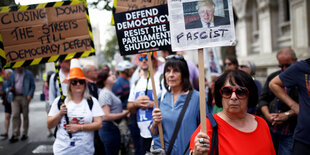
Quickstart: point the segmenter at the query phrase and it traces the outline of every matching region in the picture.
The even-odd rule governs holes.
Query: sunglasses
[[[227,99],[231,98],[233,92],[235,92],[236,95],[238,99],[246,99],[244,98],[248,97],[249,92],[247,88],[245,87],[237,87],[236,89],[232,89],[234,88],[230,86],[224,86],[220,89],[220,93],[222,97]]]
[[[246,65],[240,65],[240,68],[248,68],[248,66]]]
[[[73,80],[69,83],[74,86],[76,86],[79,82],[80,85],[84,85],[86,81],[84,80]]]
[[[286,67],[287,68],[292,64],[279,64],[278,67],[282,68]]]
[[[184,57],[181,55],[170,55],[166,57],[166,60],[176,59],[179,60],[184,60]]]
[[[142,62],[145,58],[146,62],[148,60],[147,56],[139,56],[139,61],[141,61]]]
[[[229,66],[233,64],[231,63],[224,63],[225,66]]]

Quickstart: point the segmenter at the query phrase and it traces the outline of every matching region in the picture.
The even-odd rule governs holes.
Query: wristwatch
[[[290,112],[288,111],[284,113],[286,116],[290,117]]]

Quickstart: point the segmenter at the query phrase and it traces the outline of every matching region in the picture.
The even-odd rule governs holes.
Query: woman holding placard
[[[169,154],[183,154],[190,140],[190,136],[194,131],[200,123],[199,100],[199,93],[193,89],[189,79],[189,72],[187,64],[183,56],[179,55],[171,55],[166,57],[166,63],[164,69],[164,85],[168,92],[163,94],[159,102],[159,108],[154,108],[152,115],[153,121],[149,128],[153,136],[154,144],[154,149],[157,149],[161,147],[160,138],[158,134],[158,124],[162,122],[165,151]],[[177,127],[179,117],[183,110],[184,106],[184,117],[180,121],[179,127]],[[173,142],[172,138],[175,133],[175,141]],[[177,131],[174,129],[176,128],[180,129]],[[188,102],[186,107],[186,99]]]
[[[255,107],[258,99],[257,88],[251,76],[245,72],[240,70],[229,70],[222,74],[216,82],[214,92],[216,106],[223,107],[223,111],[208,117],[206,122],[207,134],[200,132],[200,125],[192,136],[190,147],[191,153],[197,155],[209,153],[213,155],[213,153],[221,155],[231,154],[242,155],[250,154],[255,155],[265,154],[266,155],[275,155],[275,152],[268,125],[265,120],[260,117],[247,113],[248,107]],[[212,127],[216,121],[217,127]]]

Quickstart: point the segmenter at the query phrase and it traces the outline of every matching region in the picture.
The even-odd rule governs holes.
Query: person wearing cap
[[[101,128],[102,117],[104,114],[96,98],[90,96],[86,83],[92,80],[87,79],[84,75],[77,59],[72,59],[71,64],[69,76],[63,81],[68,84],[67,91],[67,96],[65,99],[63,104],[58,107],[60,96],[56,98],[52,105],[51,109],[48,115],[47,124],[49,129],[57,126],[58,128],[55,141],[53,145],[53,154],[94,154],[94,130],[97,130]],[[65,116],[66,115],[68,116],[69,122],[66,121]],[[89,100],[91,100],[93,104],[90,106]],[[70,137],[69,133],[73,135]]]
[[[127,107],[131,114],[130,118],[129,125],[135,147],[135,154],[144,154],[150,151],[150,149],[152,138],[151,134],[148,127],[152,121],[152,114],[154,103],[152,83],[149,72],[148,58],[146,53],[142,53],[138,55],[139,57],[139,65],[143,73],[141,77],[131,86],[130,94],[129,95]],[[161,73],[157,72],[158,62],[156,57],[157,53],[152,51],[151,58],[153,67],[154,77],[154,81],[156,89],[157,96],[161,95],[160,82],[160,77]],[[138,128],[136,128],[135,122],[137,122]],[[140,135],[137,134],[140,133]]]
[[[11,139],[9,141],[13,143],[18,141],[18,137],[20,134],[20,118],[21,112],[23,115],[23,133],[21,139],[21,140],[25,140],[28,139],[29,117],[28,118],[29,110],[29,104],[34,95],[35,87],[34,77],[32,73],[28,70],[27,70],[22,67],[18,67],[10,76],[10,88],[14,95],[14,98],[11,106],[12,110],[12,114],[13,134]]]
[[[116,71],[118,71],[119,75],[112,89],[113,93],[122,101],[122,107],[123,109],[127,109],[127,106],[130,89],[130,81],[129,81],[132,75],[133,74],[132,69],[134,66],[133,64],[126,60],[122,61],[116,66]],[[125,138],[126,136],[130,136],[129,130],[127,124],[128,124],[127,120],[128,121],[126,117],[124,117],[119,125],[123,129],[120,131],[125,131],[121,133],[121,135],[123,140],[121,144],[121,148],[122,154],[128,154],[128,149],[129,141],[124,141],[127,139],[129,140],[130,138]]]
[[[118,71],[119,75],[112,89],[113,93],[121,99],[123,107],[123,109],[127,109],[127,104],[129,95],[130,87],[130,82],[129,80],[132,75],[131,67],[132,69],[134,66],[133,64],[126,60],[121,62],[116,66],[116,71]]]

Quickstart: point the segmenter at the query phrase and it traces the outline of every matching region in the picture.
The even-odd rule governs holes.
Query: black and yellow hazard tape
[[[0,62],[1,60],[0,68],[15,68],[33,65],[42,64],[49,62],[54,62],[60,60],[68,60],[74,58],[88,57],[91,56],[95,55],[95,51],[94,46],[93,37],[91,25],[89,17],[88,8],[86,0],[71,0],[69,1],[64,1],[52,2],[36,4],[28,5],[8,6],[0,7],[0,13],[16,12],[30,10],[35,9],[39,9],[51,7],[57,7],[69,5],[73,5],[84,4],[88,25],[89,34],[91,41],[91,50],[87,51],[81,51],[73,53],[71,53],[63,55],[54,55],[50,57],[45,57],[37,58],[32,60],[28,60],[20,61],[12,63],[8,63],[6,60],[6,54],[4,50],[3,39],[0,33]]]

